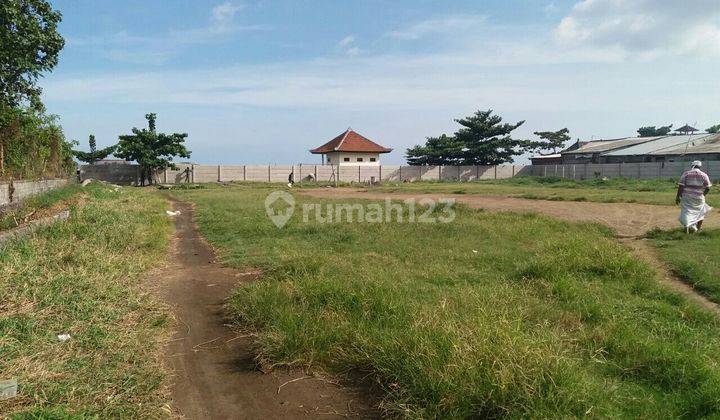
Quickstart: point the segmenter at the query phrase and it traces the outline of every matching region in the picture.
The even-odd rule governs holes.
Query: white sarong
[[[679,220],[683,227],[687,228],[695,225],[700,221],[704,220],[706,214],[712,210],[712,208],[706,204],[704,196],[697,197],[687,196],[683,196],[680,203],[681,209]]]

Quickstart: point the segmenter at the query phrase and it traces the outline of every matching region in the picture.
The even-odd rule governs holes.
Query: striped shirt
[[[704,190],[712,186],[712,184],[707,174],[702,171],[698,168],[694,168],[683,173],[678,184],[684,187],[683,192],[683,196],[698,197],[702,197],[704,194]]]

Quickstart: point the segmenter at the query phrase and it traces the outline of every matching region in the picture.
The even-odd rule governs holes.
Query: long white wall
[[[178,165],[177,169],[162,171],[156,174],[156,181],[162,183],[174,183],[193,182],[198,183],[244,181],[281,183],[287,182],[289,174],[294,171],[295,182],[307,182],[315,180],[322,182],[357,182],[364,183],[373,182],[440,181],[467,181],[489,179],[502,179],[517,176],[554,176],[578,180],[608,177],[612,178],[621,177],[639,179],[678,178],[687,167],[687,162],[656,162],[652,163],[592,164],[544,165],[455,166],[341,165]],[[137,165],[96,165],[81,167],[81,179],[91,178],[126,184],[139,182],[139,173]],[[705,170],[712,179],[720,179],[720,161],[711,161],[706,163]]]

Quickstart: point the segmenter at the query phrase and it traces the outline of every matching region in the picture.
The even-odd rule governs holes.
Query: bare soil
[[[383,200],[387,198],[400,200],[412,198],[418,199],[423,198],[455,198],[457,202],[465,204],[472,208],[494,211],[528,212],[541,214],[560,219],[576,222],[595,222],[608,226],[616,232],[619,240],[633,251],[637,257],[645,261],[653,267],[658,274],[658,280],[667,287],[696,303],[720,315],[720,306],[694,290],[692,286],[675,277],[667,265],[659,259],[654,249],[643,236],[652,229],[669,229],[680,227],[678,220],[679,212],[678,207],[627,203],[608,203],[536,200],[498,196],[447,194],[387,193],[347,188],[325,188],[319,189],[300,190],[302,194],[314,197],[335,199],[352,198]],[[720,217],[711,213],[704,223],[704,227],[720,227]]]
[[[371,399],[364,390],[300,371],[285,369],[276,369],[267,374],[260,371],[254,356],[251,337],[227,325],[225,302],[238,282],[257,281],[257,273],[242,273],[219,265],[211,248],[200,236],[192,220],[193,210],[191,204],[174,201],[174,207],[182,213],[175,217],[176,232],[173,241],[171,264],[154,274],[152,281],[161,285],[161,294],[174,311],[177,327],[174,335],[167,345],[166,362],[173,373],[172,404],[175,414],[192,419],[220,419],[338,417],[353,417],[374,418],[380,416],[370,403]]]

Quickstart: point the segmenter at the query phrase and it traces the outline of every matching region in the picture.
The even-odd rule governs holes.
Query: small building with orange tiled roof
[[[366,165],[371,166],[380,164],[380,154],[392,152],[392,149],[384,147],[370,140],[354,131],[350,128],[328,142],[314,149],[309,151],[313,154],[321,154],[323,158],[323,164],[342,165]]]

